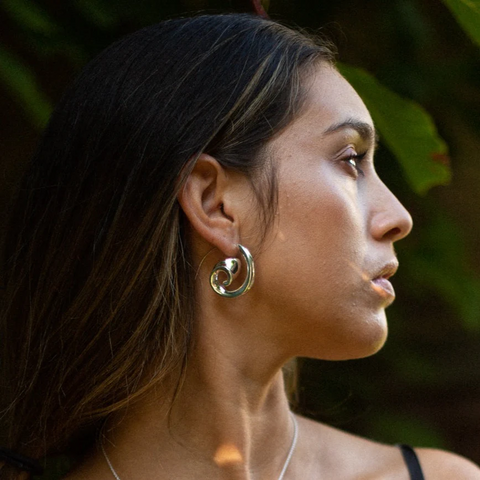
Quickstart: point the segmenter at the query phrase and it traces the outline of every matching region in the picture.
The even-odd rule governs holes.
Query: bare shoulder
[[[302,439],[303,449],[306,453],[304,458],[315,459],[315,464],[311,468],[314,473],[306,478],[352,479],[365,478],[375,480],[408,480],[408,472],[400,450],[398,447],[370,440],[330,426],[301,417],[299,417],[299,425],[304,435]],[[322,472],[317,477],[316,472]]]
[[[318,460],[312,468],[316,471],[323,471],[323,476],[319,475],[318,478],[332,478],[352,479],[363,478],[389,480],[408,480],[410,476],[401,452],[398,446],[388,445],[361,437],[327,425],[304,418],[299,416],[299,425],[304,433],[304,451]],[[472,462],[455,454],[438,450],[419,447],[416,451],[426,479],[444,480],[480,480],[480,469]]]
[[[480,480],[480,469],[476,464],[465,458],[450,452],[440,450],[425,448],[415,448],[417,454],[426,478],[427,479],[431,478],[448,480],[454,478],[460,480]]]

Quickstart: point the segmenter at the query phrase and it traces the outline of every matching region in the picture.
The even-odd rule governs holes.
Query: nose
[[[379,241],[388,241],[395,242],[407,236],[411,231],[413,224],[411,216],[406,209],[389,189],[381,182],[380,190],[376,196],[372,208],[371,225],[371,232],[374,238]]]

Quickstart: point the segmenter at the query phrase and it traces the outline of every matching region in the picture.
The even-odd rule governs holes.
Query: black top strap
[[[413,448],[404,444],[399,445],[410,475],[411,480],[425,480],[420,463],[416,454]]]
[[[35,475],[40,475],[43,473],[43,469],[39,462],[32,458],[24,456],[3,447],[0,447],[0,461],[4,461],[9,464],[21,470],[29,472]]]

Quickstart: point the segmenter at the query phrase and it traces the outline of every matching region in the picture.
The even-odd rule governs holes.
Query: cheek
[[[312,292],[314,295],[314,301],[323,303],[324,298],[330,298],[337,292],[343,290],[344,284],[352,281],[352,275],[358,275],[357,270],[361,269],[361,265],[365,249],[365,240],[361,210],[352,189],[345,188],[345,182],[329,182],[329,175],[319,175],[320,178],[311,177],[309,181],[292,181],[282,190],[280,195],[277,227],[274,232],[274,237],[267,245],[270,263],[266,267],[269,271],[271,266],[280,278],[284,288],[294,291],[298,300],[312,303]],[[268,277],[275,280],[275,275]]]
[[[281,205],[279,217],[279,236],[283,238],[285,243],[294,245],[297,250],[298,260],[307,265],[313,260],[317,261],[321,260],[324,266],[356,259],[359,252],[364,249],[363,217],[354,189],[345,188],[345,182],[333,182],[327,177],[321,181],[313,181],[297,184],[298,188],[290,193],[290,197]],[[346,187],[352,186],[347,183]]]
[[[288,183],[279,189],[279,208],[276,227],[267,238],[259,255],[255,291],[254,295],[258,295],[256,303],[272,322],[266,330],[289,344],[296,355],[328,359],[341,359],[362,357],[373,353],[384,343],[386,332],[385,316],[372,301],[372,297],[363,272],[367,256],[366,216],[355,182],[336,173],[313,176],[302,172],[303,180],[295,179],[293,171]]]

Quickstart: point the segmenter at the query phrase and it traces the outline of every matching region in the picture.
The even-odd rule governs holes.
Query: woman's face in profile
[[[387,278],[396,272],[396,260],[393,243],[407,235],[413,226],[410,215],[377,176],[373,162],[375,135],[372,119],[362,100],[344,78],[332,66],[324,65],[309,79],[307,99],[303,113],[277,137],[270,142],[269,149],[277,168],[279,195],[278,213],[274,227],[257,259],[257,278],[254,290],[260,296],[262,306],[274,320],[274,334],[290,341],[293,354],[328,359],[341,359],[362,357],[375,353],[384,343],[387,333],[385,310],[395,297]]]

